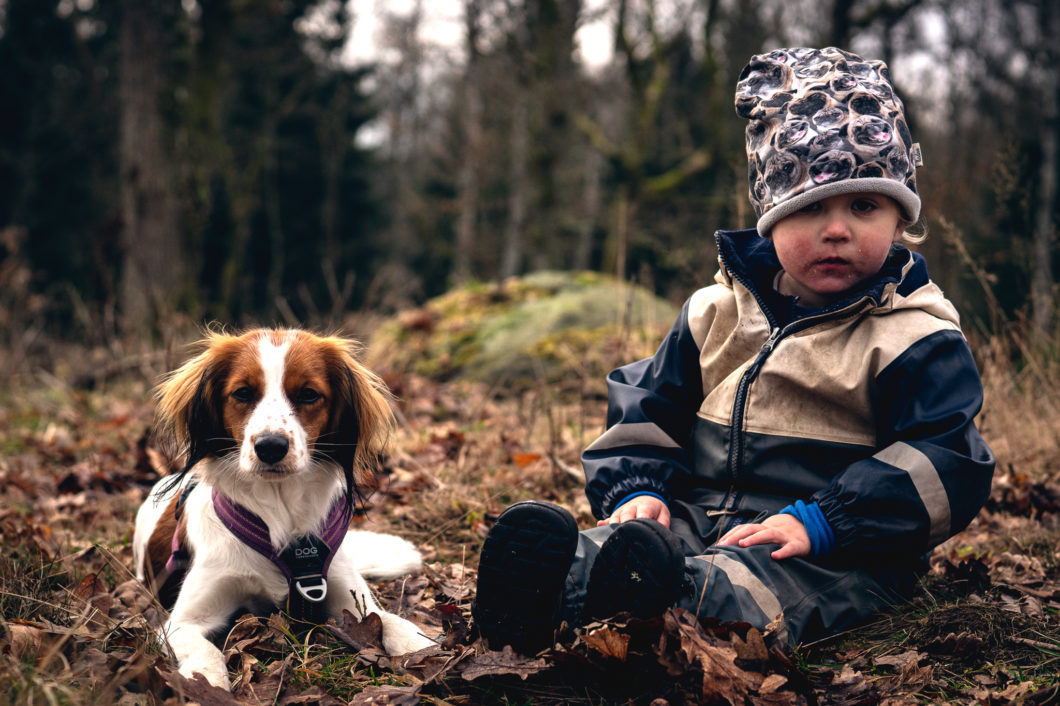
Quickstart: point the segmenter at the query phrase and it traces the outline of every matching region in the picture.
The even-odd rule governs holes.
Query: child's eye
[[[821,210],[821,205],[820,200],[807,205],[798,210],[799,213],[815,213]]]
[[[876,209],[877,207],[876,203],[870,199],[864,198],[860,198],[855,200],[854,200],[851,206],[852,210],[857,213],[868,213]]]

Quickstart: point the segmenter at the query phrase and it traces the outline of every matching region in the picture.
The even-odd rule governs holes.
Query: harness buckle
[[[327,580],[318,574],[295,577],[292,582],[294,586],[300,595],[308,601],[312,603],[319,603],[325,600],[327,593]],[[316,583],[308,585],[302,583],[307,580],[315,580]]]

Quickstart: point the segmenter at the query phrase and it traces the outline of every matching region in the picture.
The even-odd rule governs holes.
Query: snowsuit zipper
[[[751,293],[770,326],[770,333],[751,365],[745,370],[737,386],[730,421],[730,439],[727,466],[731,486],[721,508],[726,514],[734,514],[739,495],[737,484],[742,473],[745,433],[743,427],[749,388],[758,376],[765,362],[782,338],[821,322],[835,317],[839,313],[851,310],[871,298],[867,297],[838,308],[827,309],[815,315],[800,319],[781,327],[761,298],[756,288],[740,274],[725,265],[723,253],[720,259],[731,277],[739,282]],[[730,519],[720,534],[731,528],[732,523]]]

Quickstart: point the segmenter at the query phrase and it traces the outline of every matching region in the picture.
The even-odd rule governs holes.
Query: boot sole
[[[591,570],[587,589],[586,614],[593,619],[609,618],[623,612],[642,619],[657,617],[674,604],[679,596],[684,576],[684,554],[680,541],[664,526],[653,520],[638,519],[622,523],[603,544]]]
[[[492,650],[506,645],[523,654],[535,654],[551,644],[558,621],[564,584],[576,550],[578,529],[574,518],[562,508],[538,501],[526,501],[512,506],[503,512],[485,539],[480,557],[476,597],[472,612],[480,633]]]

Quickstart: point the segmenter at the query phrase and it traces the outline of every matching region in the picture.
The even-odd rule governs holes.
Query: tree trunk
[[[613,250],[608,255],[614,265],[616,279],[622,280],[626,279],[628,239],[628,231],[633,209],[630,198],[628,185],[620,184],[616,190],[613,206]]]
[[[164,83],[165,46],[161,31],[169,4],[156,0],[124,0],[120,44],[120,146],[123,226],[122,239],[124,257],[121,284],[122,329],[127,334],[143,333],[173,311],[184,276],[183,256],[178,237],[176,207],[171,179],[171,167],[164,142],[166,131],[159,109]]]
[[[280,198],[278,181],[277,146],[277,130],[275,121],[269,119],[266,123],[266,132],[263,137],[262,159],[263,163],[263,180],[262,187],[264,194],[263,204],[266,228],[268,234],[270,255],[266,281],[266,302],[276,302],[281,295],[284,276],[286,253],[286,246],[280,210]]]
[[[522,264],[523,254],[523,238],[527,219],[528,189],[528,174],[529,109],[526,89],[522,86],[517,86],[512,108],[511,148],[510,157],[510,185],[508,218],[504,238],[504,248],[500,274],[502,279],[518,274]]]
[[[1060,21],[1057,13],[1051,11],[1047,2],[1041,5],[1042,27],[1050,29],[1046,36],[1043,52],[1048,58],[1042,69],[1046,77],[1044,83],[1041,128],[1041,155],[1039,196],[1036,207],[1033,248],[1034,258],[1032,277],[1032,323],[1037,332],[1046,337],[1051,336],[1055,311],[1054,284],[1051,262],[1055,231],[1055,215],[1057,200],[1058,146],[1060,127],[1060,107],[1058,97],[1060,90],[1060,74],[1055,63],[1060,57],[1051,45]]]
[[[332,267],[341,260],[341,251],[339,243],[339,219],[342,197],[341,184],[343,168],[349,147],[349,136],[346,131],[346,117],[350,110],[350,87],[344,84],[338,87],[333,110],[321,114],[317,121],[318,138],[321,149],[322,176],[324,187],[324,196],[321,202],[321,220],[323,231],[323,254],[325,265]]]
[[[582,218],[579,228],[577,246],[575,251],[574,266],[575,271],[587,270],[590,268],[593,243],[600,208],[604,162],[600,153],[594,150],[588,150],[586,157],[585,182],[583,192]]]
[[[482,124],[483,107],[479,89],[479,55],[477,45],[479,40],[481,5],[480,0],[465,0],[465,10],[466,44],[468,56],[463,85],[463,105],[462,118],[464,143],[458,177],[458,211],[452,277],[456,284],[467,282],[472,276],[471,255],[475,242],[475,229],[479,204],[479,192],[478,173],[483,133]]]

